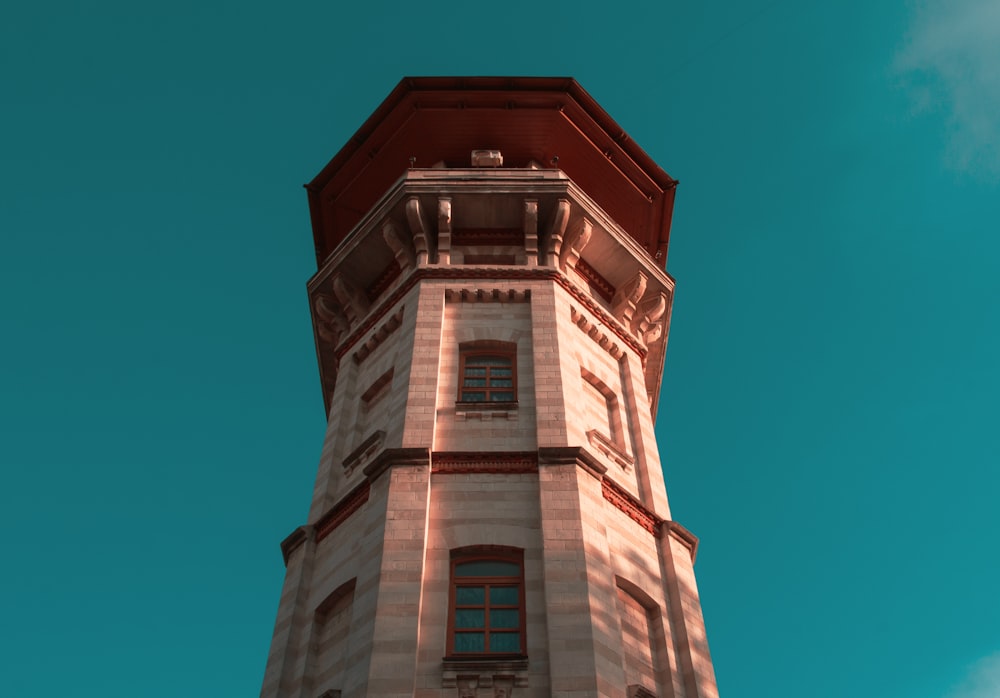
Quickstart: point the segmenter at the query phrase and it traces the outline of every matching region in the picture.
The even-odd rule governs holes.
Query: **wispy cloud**
[[[1000,651],[979,661],[971,666],[968,673],[963,682],[947,694],[946,698],[997,698],[1000,694]]]
[[[896,69],[905,80],[919,110],[942,107],[947,110],[950,122],[948,165],[1000,179],[1000,0],[932,0],[915,11],[907,42],[896,57]]]

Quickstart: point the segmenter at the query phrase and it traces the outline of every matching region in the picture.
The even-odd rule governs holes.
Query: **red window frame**
[[[451,551],[450,581],[447,650],[448,657],[466,658],[487,657],[517,658],[526,656],[526,639],[523,550],[504,546],[479,546]],[[467,574],[463,572],[474,568],[476,563],[503,563],[517,567],[515,574]],[[460,598],[459,589],[482,590],[482,601],[472,601]],[[474,625],[461,624],[460,613],[474,616],[478,610],[482,612],[482,622]],[[509,611],[517,611],[516,627],[508,621],[495,626],[492,621],[495,612],[508,619],[512,616]],[[482,635],[482,648],[470,648],[464,640],[475,635]],[[516,603],[511,603],[509,592],[500,595],[493,590],[516,588]],[[516,649],[510,642],[516,637]]]
[[[463,343],[459,345],[460,360],[457,402],[465,404],[511,404],[517,402],[517,368],[516,343],[487,340]]]

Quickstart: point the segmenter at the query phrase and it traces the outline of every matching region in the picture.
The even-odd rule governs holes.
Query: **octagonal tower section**
[[[261,696],[608,696],[717,697],[693,571],[697,539],[671,519],[653,427],[675,282],[664,270],[674,182],[649,160],[573,81],[561,79],[406,79],[309,187],[319,269],[308,285],[328,425],[308,519],[281,544],[288,568]]]

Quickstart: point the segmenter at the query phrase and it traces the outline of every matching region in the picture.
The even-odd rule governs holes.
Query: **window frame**
[[[523,549],[504,546],[475,546],[452,550],[449,573],[449,594],[446,659],[515,659],[526,658],[527,654],[525,595]],[[516,587],[518,594],[517,610],[518,618],[518,627],[494,629],[490,627],[490,610],[511,610],[511,604],[500,604],[492,605],[489,591],[490,587]],[[459,565],[476,562],[503,562],[517,565],[519,573],[512,575],[474,575],[458,576],[455,571]],[[472,652],[456,650],[456,639],[458,632],[482,631],[484,638],[484,650]],[[483,608],[483,628],[464,628],[456,626],[457,610],[468,610],[475,608]],[[481,586],[485,587],[482,605],[457,604],[457,593],[458,587]],[[517,651],[490,651],[491,635],[513,635],[515,631],[519,638]]]
[[[493,340],[479,340],[459,344],[459,364],[457,394],[456,403],[466,406],[476,405],[503,406],[517,405],[518,399],[517,376],[517,347],[516,343]],[[476,366],[474,361],[486,357],[502,359],[510,362],[510,386],[498,386],[490,385],[491,378],[506,380],[509,376],[491,376],[491,369],[499,368],[505,370],[507,366]],[[485,369],[485,386],[465,386],[465,380],[479,378],[479,376],[467,376],[470,358],[473,362],[471,367]],[[484,393],[484,400],[472,400],[464,399],[467,393]],[[511,399],[492,400],[494,394],[511,394]]]

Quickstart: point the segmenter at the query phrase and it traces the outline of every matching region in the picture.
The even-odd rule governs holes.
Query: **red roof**
[[[572,78],[474,77],[404,78],[341,150],[307,186],[318,265],[322,262],[387,190],[411,166],[427,168],[443,160],[448,167],[469,167],[472,149],[499,149],[502,153],[505,167],[525,167],[532,161],[564,171],[648,252],[665,269],[675,183],[610,117]]]

